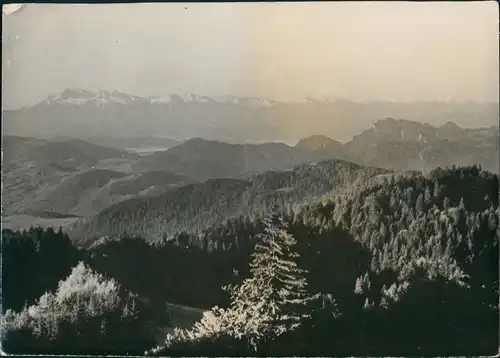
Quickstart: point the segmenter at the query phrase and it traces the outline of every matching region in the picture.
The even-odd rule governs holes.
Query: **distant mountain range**
[[[345,142],[371,125],[375,119],[391,117],[431,123],[437,127],[451,120],[464,128],[496,126],[498,122],[498,104],[481,104],[473,102],[426,102],[404,103],[376,102],[359,103],[343,100],[324,100],[308,99],[301,103],[278,102],[263,98],[246,98],[231,96],[216,98],[192,94],[168,96],[164,98],[135,96],[116,91],[66,90],[58,95],[51,96],[39,103],[14,110],[3,110],[3,132],[13,135],[43,137],[67,136],[83,139],[98,137],[165,137],[180,141],[196,137],[233,143],[243,143],[281,140],[288,142],[319,133]]]

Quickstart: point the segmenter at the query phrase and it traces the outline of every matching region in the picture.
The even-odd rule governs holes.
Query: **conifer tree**
[[[425,210],[424,203],[424,198],[422,194],[418,194],[420,195],[417,197],[416,205],[416,209],[419,214],[425,213],[424,212],[424,208]]]
[[[256,245],[251,266],[251,273],[255,279],[263,281],[270,288],[263,292],[270,295],[266,297],[269,307],[275,307],[272,312],[276,315],[284,315],[280,318],[276,317],[278,320],[283,321],[283,317],[287,317],[291,322],[298,321],[307,316],[299,312],[304,311],[301,307],[305,307],[312,297],[307,290],[306,271],[298,267],[296,260],[299,256],[293,247],[296,243],[296,239],[287,232],[287,226],[281,217],[275,216],[266,219],[264,232],[261,236],[261,242]]]
[[[255,247],[255,251],[252,256],[253,260],[250,265],[251,278],[244,281],[241,285],[234,288],[229,288],[232,300],[232,309],[235,313],[246,316],[250,313],[259,317],[258,321],[262,323],[261,329],[272,336],[278,335],[295,328],[305,319],[310,317],[308,304],[317,296],[310,294],[307,290],[306,271],[298,267],[296,260],[299,256],[293,247],[296,243],[296,239],[287,232],[287,227],[282,218],[275,214],[266,219],[264,233],[260,235],[259,240]]]
[[[424,194],[424,203],[429,206],[430,205],[432,204],[432,194],[428,185],[425,189]]]

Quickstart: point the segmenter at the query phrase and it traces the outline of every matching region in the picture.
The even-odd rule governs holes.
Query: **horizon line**
[[[18,110],[31,107],[51,99],[53,97],[57,97],[66,91],[87,91],[99,94],[101,92],[115,92],[140,99],[167,99],[172,96],[178,96],[184,101],[187,96],[212,99],[215,102],[230,98],[243,99],[263,99],[275,104],[304,104],[314,102],[332,103],[339,102],[346,102],[358,104],[369,104],[384,103],[389,104],[391,103],[400,104],[436,103],[443,104],[465,104],[470,103],[482,105],[500,105],[500,99],[496,101],[491,100],[461,99],[448,98],[446,99],[422,99],[418,100],[396,99],[365,99],[363,100],[350,98],[346,96],[334,95],[309,95],[304,97],[300,100],[279,100],[271,98],[267,96],[249,95],[222,94],[218,95],[207,95],[189,91],[182,93],[178,92],[174,92],[164,96],[160,95],[139,95],[128,92],[121,91],[116,88],[112,89],[100,87],[66,87],[57,93],[48,94],[44,99],[19,106],[9,106],[2,105],[2,111],[6,110],[11,111]],[[191,97],[187,102],[194,100]]]

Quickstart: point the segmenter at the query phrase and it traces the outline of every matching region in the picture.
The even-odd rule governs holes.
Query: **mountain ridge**
[[[332,102],[347,103],[381,104],[391,102],[391,101],[374,100],[370,101],[358,101],[336,97],[332,98],[328,96],[320,97],[305,96],[301,101],[290,101],[273,99],[263,96],[226,95],[212,96],[197,93],[187,92],[183,94],[176,93],[172,93],[163,96],[153,95],[138,95],[130,94],[114,89],[106,89],[100,88],[96,89],[80,88],[66,88],[58,94],[50,94],[43,100],[28,104],[15,108],[9,108],[5,110],[12,111],[35,106],[39,104],[52,102],[62,104],[65,102],[68,104],[78,104],[86,100],[94,100],[99,99],[108,102],[130,103],[134,101],[141,101],[148,100],[153,103],[166,103],[180,100],[186,102],[223,102],[235,104],[245,102],[256,104],[260,103],[265,106],[281,103]],[[499,105],[499,102],[480,102],[472,100],[452,101],[438,101],[423,100],[411,102],[405,101],[395,103],[403,103],[449,104],[472,105]]]
[[[392,168],[396,170],[401,169],[412,169],[426,171],[438,167],[450,167],[454,165],[467,165],[478,164],[490,171],[498,173],[498,128],[493,127],[476,129],[463,128],[452,122],[448,122],[438,127],[425,123],[399,119],[390,118],[377,121],[371,127],[356,136],[344,146],[349,159],[361,164]]]
[[[135,165],[135,169],[147,169],[160,168],[177,171],[187,175],[204,179],[223,176],[232,177],[241,177],[269,170],[289,169],[296,165],[331,159],[342,159],[365,165],[400,170],[414,170],[427,171],[439,166],[446,167],[477,164],[493,172],[498,172],[498,129],[493,127],[485,128],[465,129],[450,121],[438,127],[425,123],[400,119],[389,118],[375,121],[371,128],[365,130],[346,143],[342,143],[324,135],[314,135],[300,139],[295,146],[277,142],[269,142],[258,144],[230,144],[222,141],[205,139],[198,137],[192,138],[163,152],[159,152],[141,159]],[[215,168],[225,162],[227,167]],[[239,164],[231,169],[230,163]]]
[[[213,97],[190,94],[180,95],[172,94],[166,98],[129,95],[115,90],[90,91],[69,89],[35,104],[3,111],[4,133],[36,137],[53,135],[53,128],[58,128],[58,134],[75,137],[88,137],[100,135],[143,136],[157,135],[178,140],[199,136],[206,138],[236,142],[281,140],[289,142],[317,133],[321,133],[345,142],[372,124],[371,118],[393,117],[419,121],[427,121],[437,126],[451,120],[464,127],[487,127],[498,124],[498,103],[483,104],[472,102],[416,102],[412,103],[370,102],[356,102],[337,99],[307,99],[301,102],[276,101],[263,97],[249,97],[227,96]]]

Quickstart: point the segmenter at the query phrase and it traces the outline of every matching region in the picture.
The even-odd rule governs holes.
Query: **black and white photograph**
[[[0,334],[2,354],[182,357],[280,357],[496,356],[499,352],[499,255],[500,227],[499,184],[499,9],[497,1],[445,2],[286,1],[282,2],[186,2],[63,4],[47,3],[5,4],[2,8],[2,95],[1,290]]]

